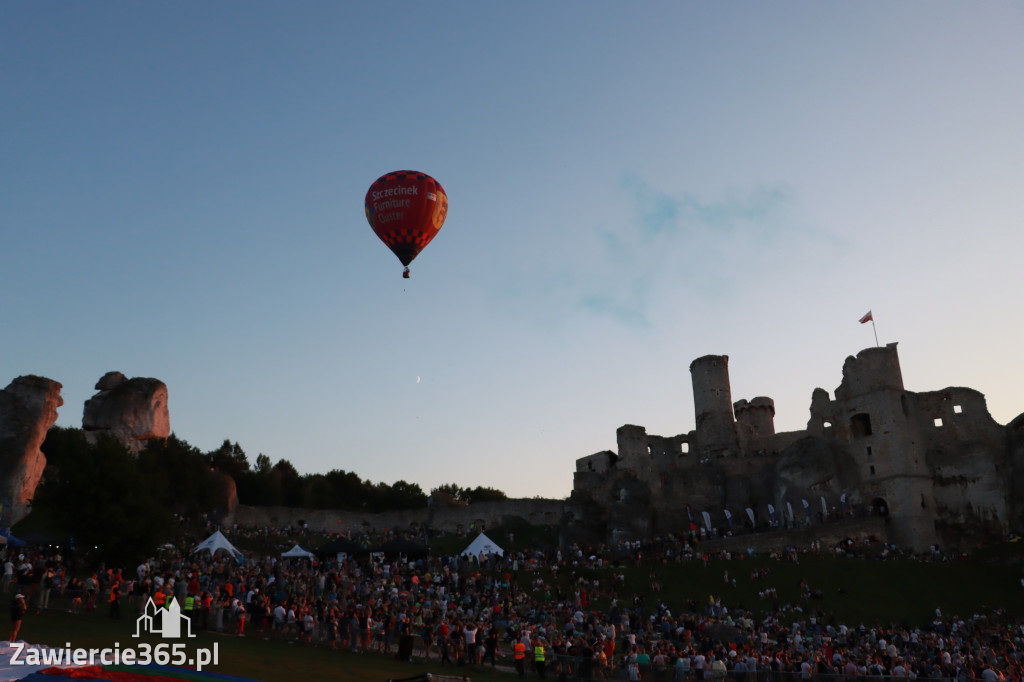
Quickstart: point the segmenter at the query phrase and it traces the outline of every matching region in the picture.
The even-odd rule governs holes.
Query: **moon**
[[[417,384],[421,382],[421,377],[419,376],[416,377],[416,382]]]

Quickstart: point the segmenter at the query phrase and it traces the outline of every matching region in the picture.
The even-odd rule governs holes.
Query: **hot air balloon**
[[[376,234],[394,253],[405,267],[402,277],[409,278],[409,264],[437,234],[444,222],[447,214],[448,200],[444,189],[433,177],[421,172],[407,170],[388,173],[380,177],[370,186],[365,199],[366,218]]]

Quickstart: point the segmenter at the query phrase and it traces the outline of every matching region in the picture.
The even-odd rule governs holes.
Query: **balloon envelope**
[[[380,177],[370,186],[365,199],[366,218],[376,234],[395,254],[406,267],[436,235],[445,221],[448,204],[447,196],[443,188],[433,177],[421,172],[405,170],[388,173]]]

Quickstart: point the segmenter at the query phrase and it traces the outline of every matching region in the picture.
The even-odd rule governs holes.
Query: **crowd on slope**
[[[230,537],[263,538],[274,552],[241,558],[172,552],[129,569],[101,567],[83,579],[72,575],[59,552],[7,549],[3,576],[4,591],[23,595],[30,610],[53,608],[105,612],[113,618],[140,613],[151,598],[158,607],[175,598],[194,628],[358,652],[422,658],[453,666],[512,665],[522,677],[680,681],[732,678],[745,682],[780,681],[784,676],[837,681],[876,677],[1003,680],[1024,680],[1022,628],[996,613],[964,619],[937,614],[927,629],[836,624],[797,609],[778,608],[760,620],[717,599],[680,610],[624,593],[624,578],[613,570],[603,583],[585,568],[608,568],[607,556],[636,563],[696,560],[708,565],[730,555],[701,553],[683,537],[583,550],[574,546],[563,552],[515,551],[503,557],[430,556],[413,560],[395,557],[283,560],[279,558],[284,532],[234,528],[225,533]],[[814,546],[772,554],[777,561],[798,561],[804,552],[822,550]],[[959,555],[934,552],[918,557],[923,560],[950,560]],[[763,580],[770,599],[769,567],[750,577]],[[652,570],[651,592],[657,596],[659,587]],[[852,543],[839,550],[855,554],[859,548]],[[367,547],[385,538],[366,538]],[[887,547],[886,555],[905,555]]]

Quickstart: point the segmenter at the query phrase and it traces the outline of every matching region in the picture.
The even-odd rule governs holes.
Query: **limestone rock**
[[[95,386],[95,390],[105,391],[112,390],[127,381],[125,375],[120,372],[113,371],[106,374],[99,380]]]
[[[220,473],[224,483],[225,496],[224,509],[226,515],[233,516],[238,506],[238,501],[237,486],[233,477],[225,473]]]
[[[57,409],[64,404],[61,395],[62,384],[46,378],[30,375],[17,378],[0,393],[0,485],[4,491],[10,490],[12,507],[10,523],[15,523],[26,515],[46,464],[46,459],[40,448],[50,427],[57,421]]]
[[[163,382],[153,378],[127,378],[119,372],[109,372],[96,383],[97,394],[84,403],[83,428],[90,442],[94,442],[100,434],[109,434],[125,445],[132,452],[137,453],[142,450],[149,439],[166,439],[170,434],[167,388]]]

